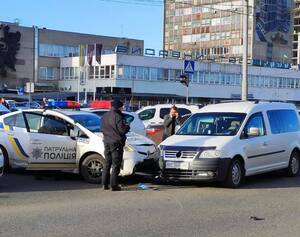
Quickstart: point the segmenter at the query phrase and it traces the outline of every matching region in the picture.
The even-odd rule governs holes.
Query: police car
[[[104,153],[103,136],[100,130],[101,117],[88,112],[72,110],[42,109],[31,109],[29,110],[17,111],[6,115],[0,116],[0,147],[4,155],[4,167],[23,167],[30,170],[63,170],[76,172],[81,174],[86,181],[92,183],[97,183],[101,182],[101,177],[104,160]],[[159,151],[155,144],[149,139],[136,133],[131,132],[127,134],[127,140],[124,149],[124,159],[120,175],[125,176],[133,174],[136,167],[145,161],[158,158]]]

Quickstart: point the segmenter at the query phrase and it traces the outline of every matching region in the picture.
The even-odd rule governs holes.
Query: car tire
[[[5,148],[1,146],[0,147],[0,148],[3,154],[4,160],[4,172],[7,173],[10,169],[9,163],[9,159],[8,154]]]
[[[82,176],[86,182],[94,184],[98,184],[101,183],[102,178],[102,174],[104,163],[105,161],[103,157],[97,154],[93,154],[88,156],[82,161],[80,169],[80,172]]]
[[[238,188],[241,184],[243,180],[244,176],[244,169],[241,163],[238,159],[234,159],[229,166],[227,176],[224,183],[226,187],[231,188]]]
[[[288,168],[286,170],[286,175],[289,177],[294,177],[298,175],[299,174],[300,164],[299,156],[299,152],[295,151],[293,151],[290,157]]]

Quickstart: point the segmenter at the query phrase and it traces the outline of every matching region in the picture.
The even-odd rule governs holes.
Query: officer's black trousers
[[[110,144],[108,143],[104,143],[105,150],[104,153],[106,162],[105,162],[102,175],[102,184],[104,185],[108,185],[109,183],[109,178],[110,180],[110,184],[112,188],[117,187],[118,185],[118,175],[119,175],[122,162],[123,158],[123,144],[121,143],[114,143]],[[110,171],[111,169],[111,173],[110,175]]]

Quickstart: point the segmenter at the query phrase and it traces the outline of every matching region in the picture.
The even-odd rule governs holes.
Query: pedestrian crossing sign
[[[184,73],[186,73],[193,74],[194,72],[195,65],[195,61],[191,60],[184,60]]]

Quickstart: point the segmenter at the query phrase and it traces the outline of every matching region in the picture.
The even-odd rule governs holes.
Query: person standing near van
[[[164,127],[163,140],[167,139],[166,138],[175,134],[175,127],[182,124],[181,119],[181,118],[178,112],[178,108],[174,105],[173,105],[170,110],[170,113],[164,116],[164,124],[163,122]]]
[[[120,170],[123,158],[123,149],[125,145],[126,137],[126,133],[128,133],[131,128],[127,125],[125,123],[122,112],[123,103],[117,99],[112,102],[112,109],[108,112],[103,115],[101,121],[101,130],[104,136],[104,146],[105,150],[104,152],[105,158],[105,162],[102,175],[102,183],[104,191],[109,189],[109,182],[110,180],[111,191],[121,191],[118,181],[118,177]]]

